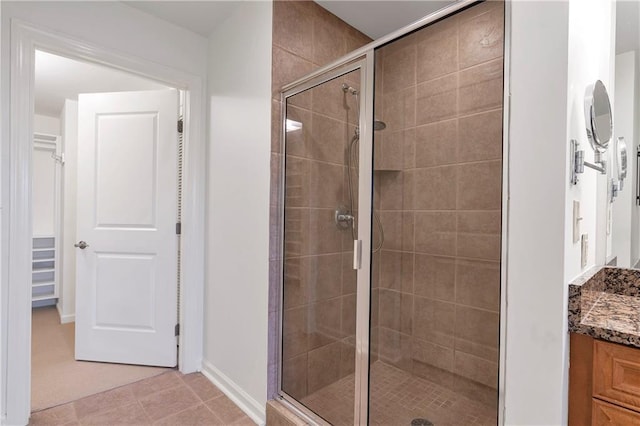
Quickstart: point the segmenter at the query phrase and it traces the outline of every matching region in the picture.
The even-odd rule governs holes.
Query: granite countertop
[[[569,332],[584,334],[600,339],[631,346],[640,347],[640,270],[627,269],[614,267],[596,267],[581,276],[569,285]]]

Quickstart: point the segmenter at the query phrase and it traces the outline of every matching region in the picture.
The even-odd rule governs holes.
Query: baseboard
[[[255,422],[259,425],[266,425],[266,407],[254,399],[223,373],[206,360],[202,360],[202,374],[206,377],[213,383]]]
[[[58,312],[60,320],[60,323],[63,324],[75,322],[75,314],[73,314],[63,315],[60,308],[60,303],[59,303],[55,305]]]

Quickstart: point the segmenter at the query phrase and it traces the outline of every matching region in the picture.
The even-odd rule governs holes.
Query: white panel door
[[[176,90],[89,94],[79,95],[77,219],[77,239],[87,243],[86,249],[77,248],[76,321],[75,357],[79,360],[162,366],[174,366],[178,363],[175,330],[177,306],[177,238],[175,231],[177,196],[177,140],[178,94]]]

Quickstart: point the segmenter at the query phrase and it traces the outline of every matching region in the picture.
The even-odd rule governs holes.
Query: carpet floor
[[[32,357],[31,410],[36,411],[62,404],[160,374],[172,369],[165,368],[95,362],[75,361],[74,356],[75,332],[74,323],[60,324],[56,307],[33,308],[32,315]]]

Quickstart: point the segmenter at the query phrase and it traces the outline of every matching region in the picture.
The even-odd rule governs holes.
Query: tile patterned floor
[[[409,426],[414,418],[426,418],[436,426],[473,425],[497,425],[497,413],[495,409],[460,395],[434,383],[379,361],[372,365],[371,374],[371,392],[370,425],[390,426],[395,425]],[[350,375],[304,398],[302,402],[317,413],[322,413],[324,418],[335,426],[353,425],[354,376]]]
[[[169,425],[173,426],[200,425],[256,425],[240,409],[205,377],[199,373],[184,375],[174,370],[151,378],[74,401],[70,403],[32,413],[29,425],[44,425],[48,426],[67,425]]]

